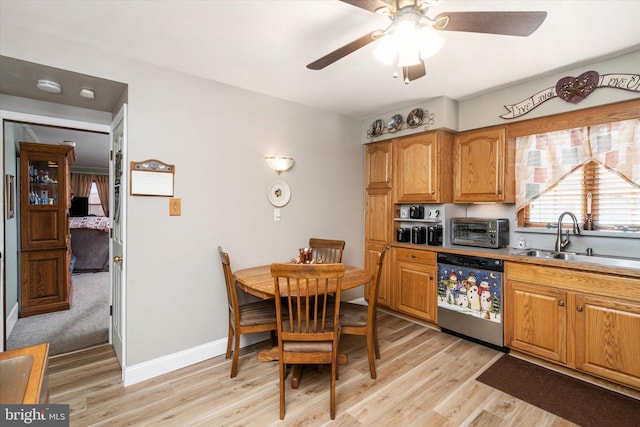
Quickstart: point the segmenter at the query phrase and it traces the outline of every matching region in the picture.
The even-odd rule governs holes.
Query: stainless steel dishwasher
[[[504,264],[503,260],[481,257],[447,253],[438,253],[438,323],[444,332],[449,332],[477,341],[499,347],[504,350],[502,311],[503,279]]]

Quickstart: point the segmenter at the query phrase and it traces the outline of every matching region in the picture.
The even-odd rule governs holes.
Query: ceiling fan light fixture
[[[444,44],[444,41],[430,25],[425,25],[417,31],[417,37],[420,54],[420,58],[423,60],[428,59],[440,51]]]
[[[406,45],[398,47],[397,57],[398,61],[397,62],[397,67],[407,67],[421,63],[420,51],[415,44],[413,45]]]
[[[378,41],[377,45],[373,51],[373,55],[377,60],[386,65],[394,65],[396,58],[396,48],[392,36],[387,36]]]

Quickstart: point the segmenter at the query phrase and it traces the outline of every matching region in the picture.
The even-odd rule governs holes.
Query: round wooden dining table
[[[252,267],[238,270],[232,274],[237,285],[246,292],[257,297],[264,299],[274,298],[275,293],[274,280],[271,274],[270,265],[262,265],[264,266]],[[341,288],[342,291],[369,284],[372,280],[372,274],[366,270],[353,266],[345,265],[345,271]],[[263,350],[258,353],[258,360],[262,362],[278,360],[278,346],[268,350]],[[298,388],[301,378],[302,372],[298,364],[294,369],[292,376],[292,388]],[[340,353],[338,356],[338,363],[342,365],[346,364],[348,359],[346,354]]]
[[[273,298],[275,294],[274,280],[271,274],[270,265],[265,265],[254,267],[238,270],[232,274],[238,286],[243,290],[248,293],[263,299]],[[341,290],[345,290],[368,284],[372,279],[371,273],[363,269],[353,266],[345,265],[345,271],[342,283]]]

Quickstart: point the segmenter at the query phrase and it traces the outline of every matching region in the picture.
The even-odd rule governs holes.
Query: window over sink
[[[516,206],[519,225],[526,227],[549,227],[556,224],[561,212],[572,211],[583,224],[590,213],[597,230],[640,231],[640,118],[552,132],[516,138]]]

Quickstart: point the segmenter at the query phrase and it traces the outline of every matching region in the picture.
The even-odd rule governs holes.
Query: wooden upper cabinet
[[[506,140],[506,132],[504,127],[489,128],[466,132],[456,135],[454,145],[454,202],[466,203],[471,202],[498,202],[513,203],[515,199],[515,178],[514,174],[515,142]]]
[[[452,201],[452,182],[451,178],[452,166],[452,146],[453,138],[451,134],[443,131],[434,131],[401,138],[395,141],[396,145],[394,149],[394,201],[398,203],[407,202],[418,202],[427,203],[431,202],[444,203]]]
[[[382,141],[367,145],[366,160],[366,189],[385,188],[391,188],[392,174],[392,141]]]

